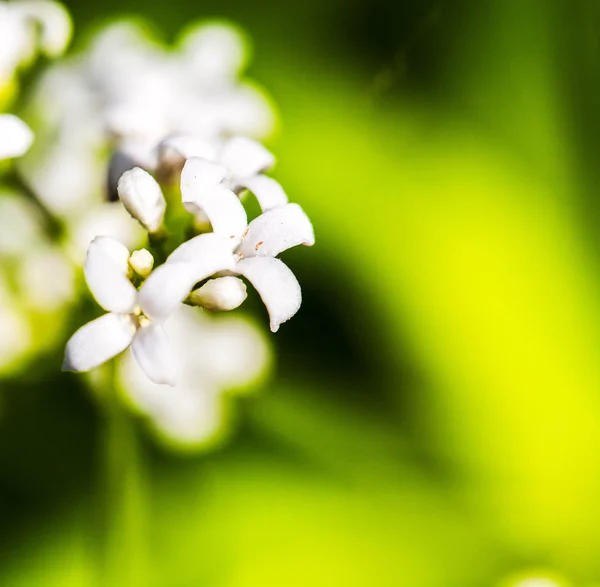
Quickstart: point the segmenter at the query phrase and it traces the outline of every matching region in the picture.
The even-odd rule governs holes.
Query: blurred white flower
[[[291,271],[283,262],[275,257],[285,250],[298,245],[312,246],[315,241],[312,223],[298,204],[286,204],[267,211],[248,224],[245,210],[234,192],[220,184],[208,183],[207,178],[214,169],[213,165],[200,158],[191,158],[185,164],[181,177],[181,193],[186,207],[202,211],[210,221],[214,232],[230,238],[234,243],[237,260],[234,272],[247,278],[259,293],[269,312],[271,330],[276,333],[280,324],[290,319],[301,306],[301,292],[300,285]],[[192,240],[180,247],[181,252],[189,256],[194,256]]]
[[[0,259],[13,258],[24,254],[29,250],[46,245],[43,236],[42,218],[32,202],[27,200],[20,194],[4,189],[0,189]]]
[[[266,99],[255,89],[239,79],[240,69],[245,60],[245,45],[237,30],[223,24],[202,25],[191,30],[174,50],[168,51],[150,39],[143,27],[135,22],[121,21],[104,28],[93,40],[86,52],[53,67],[45,74],[34,92],[32,114],[41,121],[39,147],[23,165],[24,175],[49,208],[63,216],[75,217],[79,209],[102,197],[103,177],[113,150],[117,149],[122,155],[116,178],[112,178],[110,185],[114,185],[123,172],[136,166],[152,171],[156,166],[157,145],[166,137],[185,134],[208,146],[209,151],[194,149],[193,155],[208,157],[223,139],[234,134],[262,138],[271,133],[275,117]],[[125,158],[132,162],[123,167]]]
[[[82,264],[85,258],[91,242],[98,236],[106,236],[111,237],[121,242],[130,250],[140,246],[144,240],[146,234],[140,224],[131,217],[120,203],[106,202],[89,206],[88,211],[73,218],[67,224],[68,233],[67,252],[71,259],[78,264]]]
[[[118,182],[117,188],[119,197],[127,211],[151,233],[158,231],[162,225],[166,207],[166,201],[160,186],[150,174],[139,167],[135,167],[122,175]]]
[[[75,297],[76,287],[73,268],[58,247],[52,243],[44,232],[43,219],[33,203],[20,194],[2,189],[0,195],[0,371],[5,372],[23,365],[23,360],[52,345],[61,337],[66,315],[64,309]]]
[[[0,160],[5,159],[19,157],[25,154],[30,147],[33,141],[33,134],[30,128],[19,118],[11,114],[0,114]]]
[[[48,0],[19,0],[11,2],[0,2],[0,88],[11,81],[17,69],[32,60],[38,50],[50,57],[55,57],[64,52],[70,40],[72,32],[72,24],[69,14],[61,4]]]
[[[170,262],[155,269],[145,281],[138,292],[128,278],[130,253],[126,247],[111,237],[98,237],[91,243],[84,267],[86,282],[96,300],[108,313],[80,328],[67,343],[63,370],[88,371],[102,364],[120,353],[131,345],[134,355],[149,379],[156,383],[174,385],[177,377],[177,364],[171,350],[162,324],[174,310],[184,301],[195,283],[217,272],[230,269],[234,266],[230,243],[217,235],[202,235],[197,242],[197,249],[202,251],[201,257],[193,262]]]
[[[39,247],[30,251],[22,259],[18,266],[17,273],[17,279],[22,302],[37,310],[47,312],[59,310],[74,299],[76,290],[74,269],[59,249],[51,246]]]
[[[270,356],[267,344],[257,328],[245,319],[235,316],[224,316],[215,319],[189,307],[182,306],[165,322],[165,328],[181,367],[180,379],[174,388],[170,389],[150,382],[129,352],[125,356],[123,362],[119,364],[119,375],[123,390],[139,411],[146,415],[159,436],[170,444],[185,448],[201,445],[211,440],[223,430],[225,420],[223,391],[244,388],[258,380],[265,373]]]

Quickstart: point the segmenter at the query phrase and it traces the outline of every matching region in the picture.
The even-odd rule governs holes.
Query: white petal
[[[177,366],[172,348],[162,325],[155,323],[151,323],[138,329],[132,343],[132,350],[134,355],[140,366],[150,380],[157,384],[165,384],[173,386],[177,384]]]
[[[194,206],[204,212],[210,221],[214,232],[230,237],[240,237],[247,225],[247,218],[246,213],[237,196],[230,190],[214,181],[221,176],[222,168],[216,167],[205,160],[198,158],[191,158],[186,163],[182,171],[181,180],[181,191],[184,204],[188,210],[194,211]]]
[[[273,208],[284,205],[288,203],[288,198],[285,192],[279,183],[274,179],[261,174],[247,179],[242,182],[241,186],[250,190],[256,197],[263,212],[265,212]]]
[[[252,257],[257,256],[274,257],[283,251],[298,245],[312,246],[315,241],[312,224],[300,206],[296,204],[287,204],[264,213],[251,222],[239,248],[244,257]]]
[[[186,262],[194,265],[197,282],[219,271],[232,270],[235,264],[235,259],[233,253],[234,248],[239,244],[238,240],[225,237],[219,234],[209,233],[197,236],[185,242],[176,249],[167,259],[167,263],[180,262]]]
[[[227,142],[223,148],[219,156],[220,163],[227,167],[236,178],[247,178],[272,168],[275,163],[275,157],[261,144],[245,137],[235,137]]]
[[[19,118],[10,114],[4,114],[0,116],[0,160],[21,156],[27,152],[33,141],[34,135],[28,126]]]
[[[196,282],[192,264],[183,262],[164,263],[152,272],[139,291],[138,302],[145,315],[158,320],[165,320],[187,296]]]
[[[215,155],[215,149],[205,140],[193,135],[186,135],[181,134],[168,137],[161,141],[157,147],[159,167],[163,173],[171,173],[177,171],[181,171],[186,160],[195,157],[202,158],[208,161],[213,159]],[[218,183],[223,179],[224,175],[215,182],[213,183]]]
[[[64,361],[62,369],[79,372],[88,371],[102,364],[123,351],[130,345],[136,331],[135,325],[129,316],[110,313],[98,318],[80,328],[67,343]]]
[[[299,283],[289,268],[279,259],[267,257],[255,257],[253,258],[243,259],[237,263],[235,272],[247,278],[257,291],[265,304],[270,317],[270,327],[272,332],[276,332],[279,328],[280,324],[290,319],[298,310],[301,304],[301,291]]]
[[[157,231],[161,226],[166,208],[166,202],[160,186],[150,174],[139,167],[135,168],[125,172],[119,180],[117,189],[119,197],[129,213],[151,232]]]
[[[245,300],[247,296],[247,288],[243,281],[238,278],[231,276],[227,276],[209,280],[201,287],[193,292],[190,297],[190,301],[195,305],[200,306],[212,311],[230,311],[240,306]]]
[[[185,181],[182,175],[181,189],[184,202],[196,200],[191,195],[187,195],[188,189],[188,183],[192,184],[191,192],[198,192],[204,189],[209,189],[221,183],[227,174],[226,168],[205,158],[199,156],[193,155],[188,160],[183,171],[185,174]]]
[[[84,266],[84,273],[89,289],[100,306],[110,312],[125,313],[131,312],[135,306],[136,296],[136,290],[127,277],[128,269],[129,252],[125,246],[115,239],[107,236],[98,236],[90,244]]]
[[[25,16],[37,22],[41,25],[41,32],[40,45],[44,53],[51,57],[56,57],[64,52],[71,38],[72,30],[72,24],[69,14],[65,8],[57,2],[42,0],[22,0],[12,5]]]

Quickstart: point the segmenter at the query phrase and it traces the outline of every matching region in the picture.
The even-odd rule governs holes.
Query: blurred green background
[[[134,476],[125,465],[120,485],[106,488],[96,474],[105,423],[75,377],[59,374],[60,357],[54,353],[42,359],[56,370],[31,368],[19,378],[1,382],[3,397],[0,425],[0,584],[14,586],[134,585],[232,587],[360,587],[364,586],[449,587],[516,585],[521,577],[555,577],[556,584],[592,587],[600,582],[600,262],[598,186],[600,142],[600,5],[593,0],[349,0],[307,0],[293,5],[268,0],[219,2],[107,0],[101,3],[68,1],[77,28],[76,43],[104,18],[135,14],[143,15],[167,41],[198,17],[223,17],[243,25],[254,42],[250,76],[266,87],[280,110],[281,126],[271,146],[279,161],[275,175],[315,222],[317,247],[287,254],[305,293],[302,311],[272,339],[278,354],[276,372],[261,393],[238,400],[237,428],[228,444],[196,456],[165,453],[140,431],[141,453]],[[97,578],[94,558],[99,535],[109,534],[112,579]],[[104,499],[113,517],[99,521],[98,502]],[[266,329],[266,313],[256,304]]]

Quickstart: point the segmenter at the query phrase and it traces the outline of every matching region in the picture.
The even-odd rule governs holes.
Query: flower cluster
[[[247,297],[247,282],[255,288],[267,307],[273,332],[300,309],[301,288],[293,273],[277,256],[288,248],[315,242],[311,223],[298,204],[291,204],[278,181],[267,175],[276,159],[261,143],[275,128],[275,116],[265,93],[242,76],[247,60],[247,41],[238,29],[222,23],[204,23],[188,28],[172,47],[161,45],[136,21],[120,21],[101,28],[82,52],[57,61],[43,72],[26,101],[20,100],[18,80],[38,53],[54,58],[64,51],[72,33],[67,11],[51,0],[0,1],[0,107],[10,104],[32,127],[13,114],[0,114],[0,158],[20,158],[7,167],[14,190],[0,197],[0,317],[10,344],[0,345],[0,372],[59,340],[69,311],[79,299],[76,272],[81,265],[89,290],[106,313],[79,329],[67,343],[63,369],[91,373],[85,380],[97,394],[107,384],[97,367],[127,350],[115,364],[114,381],[125,403],[144,416],[161,439],[182,447],[203,445],[221,429],[226,416],[226,391],[244,390],[264,374],[271,355],[268,341],[253,322],[242,316],[221,314],[239,307]],[[245,209],[248,193],[259,204]]]
[[[300,286],[292,272],[277,256],[291,246],[314,244],[313,226],[299,205],[289,203],[279,184],[261,173],[273,164],[273,156],[259,144],[246,138],[233,138],[216,152],[213,159],[186,155],[178,146],[180,141],[170,141],[169,148],[160,150],[172,168],[173,150],[185,161],[180,172],[180,198],[187,210],[208,220],[213,232],[200,234],[184,241],[167,256],[164,263],[154,269],[154,257],[145,249],[130,254],[126,247],[111,237],[99,236],[91,243],[84,268],[87,283],[96,300],[108,313],[84,326],[73,335],[66,348],[64,370],[88,371],[112,358],[130,346],[139,365],[153,383],[176,385],[180,369],[168,343],[164,323],[183,302],[210,310],[225,311],[237,308],[246,299],[246,286],[239,276],[246,278],[256,289],[267,307],[273,333],[299,310],[301,299]],[[150,234],[150,240],[166,242],[169,228],[165,221],[167,202],[160,185],[146,170],[136,167],[122,174],[118,183],[118,194],[126,209]],[[236,191],[246,190],[256,183],[256,196],[264,212],[248,224],[246,212]]]

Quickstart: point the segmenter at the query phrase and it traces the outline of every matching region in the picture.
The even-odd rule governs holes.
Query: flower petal
[[[127,211],[147,229],[151,232],[156,232],[162,224],[166,208],[166,202],[160,186],[150,174],[139,167],[124,172],[118,182],[117,191],[120,198]]]
[[[275,158],[262,144],[245,137],[236,137],[229,140],[224,146],[219,156],[219,161],[237,178],[241,179],[250,177],[272,168],[275,163]]]
[[[280,324],[290,319],[298,310],[301,304],[301,291],[299,283],[290,269],[279,259],[267,257],[254,257],[240,260],[237,264],[235,272],[247,278],[257,291],[265,304],[270,317],[270,327],[272,332],[276,332],[279,328]]]
[[[166,384],[172,386],[176,386],[178,376],[177,365],[172,348],[169,342],[166,332],[161,324],[154,323],[151,323],[138,329],[132,343],[132,351],[138,363],[144,372],[151,381],[157,384]]]
[[[182,262],[170,262],[162,265],[153,271],[144,283],[138,294],[138,302],[140,307],[147,316],[157,320],[165,320],[187,296],[197,281],[193,270],[194,266],[190,263]]]
[[[158,159],[158,164],[163,173],[170,173],[176,171],[181,171],[186,160],[192,157],[203,158],[208,164],[214,158],[215,152],[214,148],[205,140],[195,135],[177,134],[168,137],[162,140],[157,147]],[[213,183],[218,183],[224,178],[224,169],[223,176]],[[213,171],[221,166],[213,165]]]
[[[264,213],[251,222],[239,248],[244,257],[252,257],[257,256],[274,257],[283,251],[301,244],[307,246],[313,245],[315,241],[312,224],[300,206],[296,204],[287,204]]]
[[[235,264],[235,260],[233,251],[240,241],[234,239],[225,237],[219,234],[209,233],[197,236],[185,242],[176,249],[167,259],[167,263],[180,262],[186,262],[194,265],[194,270],[197,277],[196,282],[220,271],[232,270]]]
[[[236,194],[219,183],[224,177],[224,170],[200,158],[191,158],[185,163],[181,177],[181,188],[183,203],[189,211],[193,212],[198,209],[205,213],[211,223],[214,232],[230,237],[240,237],[247,225],[247,215]]]
[[[41,26],[41,33],[40,44],[41,48],[46,55],[50,57],[56,57],[62,54],[68,45],[72,34],[72,24],[70,16],[67,10],[58,2],[43,0],[22,0],[13,4],[14,8],[24,16],[38,22]]]
[[[120,314],[108,313],[90,322],[77,330],[67,343],[62,370],[81,372],[88,371],[104,363],[120,353],[130,345],[136,331],[135,325],[129,316]]]
[[[20,118],[11,114],[2,114],[0,117],[0,160],[17,157],[21,156],[27,152],[33,141],[34,136],[31,130]]]
[[[137,291],[127,277],[129,252],[125,246],[115,239],[107,236],[98,236],[90,244],[84,266],[84,273],[89,289],[99,305],[109,312],[124,313],[129,313],[134,309]]]
[[[279,183],[272,178],[261,174],[247,179],[242,182],[241,187],[245,187],[253,193],[258,201],[263,213],[273,208],[284,205],[288,203],[288,198],[285,192]]]

